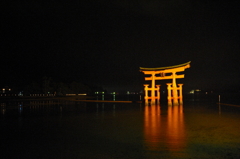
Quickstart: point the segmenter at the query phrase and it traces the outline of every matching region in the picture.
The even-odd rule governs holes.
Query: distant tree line
[[[80,82],[73,81],[69,83],[60,82],[56,82],[50,77],[46,77],[46,76],[41,79],[42,80],[37,81],[33,81],[33,82],[24,87],[23,92],[25,94],[54,94],[60,96],[68,94],[81,94],[85,93],[90,94],[94,94],[94,92],[99,91],[107,91],[100,86],[96,86],[84,84]]]

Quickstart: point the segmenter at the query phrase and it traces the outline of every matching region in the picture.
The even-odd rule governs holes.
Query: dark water
[[[240,108],[220,105],[210,101],[205,102],[191,101],[186,102],[181,106],[168,106],[163,104],[159,105],[146,106],[143,104],[133,103],[129,104],[119,103],[92,103],[70,102],[60,102],[46,101],[44,102],[35,101],[31,102],[19,102],[1,103],[0,111],[1,149],[0,158],[200,158],[240,158]]]

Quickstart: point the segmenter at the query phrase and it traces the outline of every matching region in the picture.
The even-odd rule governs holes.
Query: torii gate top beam
[[[148,68],[140,67],[140,71],[143,72],[145,73],[143,74],[152,74],[154,72],[155,74],[162,73],[180,72],[184,71],[186,68],[190,68],[190,62],[192,61],[189,61],[189,62],[177,65],[164,67],[150,68]]]

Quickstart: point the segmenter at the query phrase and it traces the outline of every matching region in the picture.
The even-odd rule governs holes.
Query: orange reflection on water
[[[168,124],[166,134],[167,132],[167,137],[169,148],[173,151],[177,151],[183,149],[185,146],[185,128],[184,123],[183,106],[181,105],[179,106],[168,106],[168,118],[167,122]]]
[[[185,131],[183,111],[183,106],[169,106],[167,112],[163,111],[165,110],[161,110],[159,105],[153,105],[149,106],[145,106],[144,119],[144,129],[145,143],[149,151],[156,151],[169,152],[174,155],[180,155],[179,152],[184,149],[186,144],[185,137]],[[177,152],[178,153],[173,153],[173,152]]]
[[[144,117],[145,115],[144,121],[144,130],[145,138],[148,143],[148,145],[150,148],[151,149],[156,149],[158,145],[159,139],[159,138],[161,135],[161,128],[160,119],[161,121],[160,114],[160,106],[156,105],[152,105],[150,106],[145,106],[145,110]]]

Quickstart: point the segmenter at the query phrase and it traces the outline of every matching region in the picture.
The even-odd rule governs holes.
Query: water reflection
[[[162,137],[162,131],[160,121],[161,120],[160,113],[160,106],[158,105],[153,105],[149,106],[145,106],[144,119],[144,129],[145,139],[149,148],[149,149],[153,150],[157,150]]]
[[[219,111],[219,115],[221,115],[221,106],[219,102],[218,107]]]
[[[19,104],[18,105],[18,109],[20,116],[22,114],[23,108],[23,104],[21,103]]]
[[[171,154],[172,155],[180,157],[181,156],[180,152],[186,147],[185,133],[184,116],[183,111],[183,107],[182,105],[178,106],[168,106],[167,113],[166,110],[161,110],[161,109],[160,105],[152,105],[150,106],[145,106],[144,117],[144,129],[145,143],[147,147],[148,150],[152,152],[162,152],[166,153],[170,152]]]
[[[0,106],[2,116],[3,115],[6,113],[6,103],[1,103]]]
[[[113,105],[113,116],[115,116],[115,111],[116,107],[114,103]]]
[[[169,144],[169,148],[173,151],[178,151],[184,148],[185,146],[185,132],[184,121],[183,110],[183,106],[181,105],[179,106],[168,106],[168,116],[167,125],[168,123],[167,130],[167,138],[168,142],[167,143]]]

